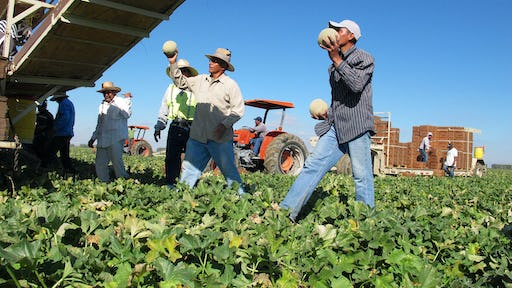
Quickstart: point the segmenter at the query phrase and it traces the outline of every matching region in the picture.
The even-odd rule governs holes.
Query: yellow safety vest
[[[179,89],[174,85],[172,85],[171,92],[167,99],[167,104],[169,108],[168,119],[172,120],[176,119],[185,120],[193,120],[196,107],[196,100],[192,92],[184,90]]]

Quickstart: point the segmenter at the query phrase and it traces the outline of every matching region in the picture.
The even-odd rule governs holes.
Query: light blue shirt
[[[128,129],[127,120],[131,115],[131,98],[121,98],[116,96],[110,103],[104,101],[100,104],[96,129],[91,138],[93,140],[97,140],[97,147],[103,148],[108,147],[117,142],[128,138]]]

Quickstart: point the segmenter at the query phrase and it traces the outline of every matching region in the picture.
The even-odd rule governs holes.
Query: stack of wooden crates
[[[384,144],[385,151],[388,151],[388,134],[389,136],[389,143],[388,166],[419,169],[430,169],[434,170],[434,175],[443,176],[442,165],[446,157],[448,143],[452,143],[458,151],[457,169],[468,170],[471,168],[471,164],[473,147],[473,132],[469,129],[463,127],[426,125],[416,126],[412,128],[412,142],[400,142],[400,129],[392,127],[390,122],[380,117],[375,116],[375,129],[377,133],[374,137],[374,141]],[[421,157],[418,149],[423,138],[427,136],[428,132],[432,132],[433,136],[431,139],[431,149],[428,155],[428,162],[420,162]]]

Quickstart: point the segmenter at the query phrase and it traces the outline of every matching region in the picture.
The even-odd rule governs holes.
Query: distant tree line
[[[512,169],[512,164],[492,164],[491,167],[493,169]]]

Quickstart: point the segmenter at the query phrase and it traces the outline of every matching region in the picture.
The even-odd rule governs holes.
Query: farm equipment
[[[13,40],[10,36],[12,29],[6,29],[3,49],[0,50],[0,168],[11,172],[17,169],[18,158],[32,158],[27,148],[32,144],[35,125],[35,116],[36,106],[57,92],[66,92],[79,87],[94,87],[96,82],[110,66],[127,53],[163,21],[165,21],[185,1],[181,0],[135,1],[130,0],[102,1],[90,1],[70,0],[36,1],[1,0],[0,19],[6,19],[6,28],[23,22],[33,28],[28,39],[23,43],[17,43],[17,54],[9,53],[8,49]],[[144,140],[135,138],[127,143],[129,153],[147,156],[151,154],[151,146]],[[28,167],[37,167],[31,161],[24,166]]]
[[[463,127],[433,126],[427,125],[413,127],[413,141],[406,143],[399,142],[399,129],[391,127],[391,115],[388,111],[387,112],[375,113],[375,129],[377,134],[372,137],[371,149],[374,175],[381,176],[388,175],[399,176],[397,175],[440,176],[444,176],[442,165],[445,159],[447,147],[448,143],[454,143],[459,152],[458,160],[458,164],[455,171],[455,176],[470,176],[483,177],[486,173],[486,166],[483,157],[484,151],[484,147],[473,147],[473,133],[480,133],[480,130]],[[426,136],[427,132],[433,132],[434,137],[431,141],[431,149],[428,162],[418,162],[419,153],[417,148],[422,137]],[[344,155],[334,167],[338,174],[352,174],[350,158],[348,155]]]
[[[302,170],[305,160],[309,153],[302,139],[295,135],[283,131],[283,125],[286,109],[294,108],[293,103],[280,101],[255,99],[245,101],[245,105],[253,107],[260,108],[265,110],[263,123],[267,123],[267,117],[270,111],[275,110],[282,110],[280,122],[277,129],[267,131],[261,145],[259,156],[253,153],[250,140],[256,137],[256,134],[251,131],[249,127],[243,127],[234,131],[234,148],[239,167],[244,168],[249,171],[263,171],[270,173],[296,175]]]
[[[146,132],[150,128],[147,126],[133,125],[128,126],[129,132],[129,138],[125,141],[124,148],[125,152],[131,155],[137,155],[141,156],[146,157],[152,156],[153,153],[151,145],[144,138]]]

